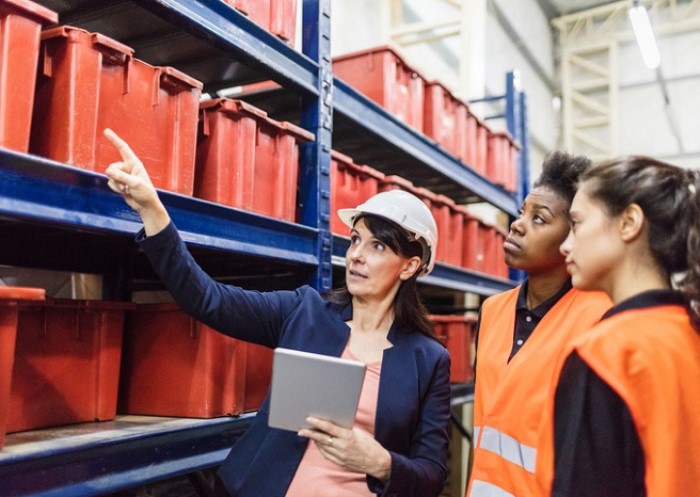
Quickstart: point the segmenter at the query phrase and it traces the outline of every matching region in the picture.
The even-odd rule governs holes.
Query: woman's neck
[[[555,295],[564,285],[570,278],[568,273],[564,267],[562,270],[552,271],[534,274],[528,273],[526,300],[528,309],[534,309]]]
[[[369,332],[380,331],[387,332],[393,322],[394,316],[392,302],[388,300],[376,301],[370,301],[359,298],[353,298],[352,329],[357,332]]]
[[[610,288],[607,292],[612,300],[614,305],[636,295],[646,291],[652,290],[671,289],[671,284],[669,276],[654,263],[647,264],[642,264],[635,261],[629,261],[626,267],[619,271]]]

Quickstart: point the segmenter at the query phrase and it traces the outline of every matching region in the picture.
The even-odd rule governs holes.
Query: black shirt
[[[646,497],[644,455],[635,425],[628,407],[616,392],[599,377],[574,351],[567,359],[562,370],[555,394],[554,423],[554,477],[552,495],[558,497]],[[670,304],[683,304],[683,297],[678,291],[656,290],[643,293],[622,302],[606,312],[602,320],[623,311]]]
[[[508,360],[509,362],[513,357],[522,347],[527,340],[531,335],[541,320],[551,309],[572,287],[571,279],[566,282],[555,295],[533,309],[528,309],[526,297],[527,293],[528,282],[526,280],[521,288],[517,299],[513,345]]]
[[[518,294],[516,305],[513,345],[508,359],[508,363],[513,357],[522,347],[529,337],[530,337],[541,320],[551,309],[572,287],[570,278],[558,291],[557,293],[534,309],[528,309],[526,300],[528,284],[527,279],[522,285]],[[481,315],[481,311],[479,311],[475,334],[475,349],[478,349],[478,342],[480,327]],[[476,372],[476,358],[473,365]]]

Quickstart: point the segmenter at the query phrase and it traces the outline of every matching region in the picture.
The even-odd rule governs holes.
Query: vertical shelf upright
[[[331,290],[332,284],[332,239],[330,231],[330,174],[333,112],[332,103],[333,79],[331,69],[330,24],[330,0],[303,0],[302,50],[305,55],[317,63],[318,73],[316,80],[317,95],[302,97],[301,126],[315,134],[315,141],[303,145],[302,154],[299,195],[299,202],[301,206],[301,222],[318,230],[317,258],[319,262],[311,283],[315,288],[321,291]]]

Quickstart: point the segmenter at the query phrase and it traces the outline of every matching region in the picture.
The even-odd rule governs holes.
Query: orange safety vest
[[[513,343],[516,305],[520,287],[489,298],[482,305],[480,321],[474,406],[474,459],[466,497],[527,497],[539,495],[535,473],[539,429],[542,415],[557,359],[570,341],[592,327],[612,304],[609,298],[601,292],[582,292],[572,288],[546,313],[521,349],[508,361]]]
[[[664,305],[620,312],[602,321],[588,333],[573,342],[557,365],[559,373],[571,351],[575,350],[584,362],[621,397],[629,410],[637,431],[645,458],[645,484],[647,497],[696,496],[700,488],[700,335],[692,326],[683,305]],[[553,473],[553,439],[554,393],[557,385],[553,382],[542,427],[541,458],[537,464],[538,481],[542,492],[550,496]]]

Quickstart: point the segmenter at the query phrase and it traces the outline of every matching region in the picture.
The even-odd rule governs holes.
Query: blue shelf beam
[[[297,88],[309,95],[318,95],[318,64],[313,60],[292,48],[272,34],[262,28],[221,0],[137,0],[138,4],[164,18],[181,28],[199,37],[207,38],[243,62],[261,70],[284,85]]]
[[[106,176],[66,165],[31,155],[0,149],[0,217],[28,222],[49,224],[74,229],[133,237],[142,226],[137,214],[126,205],[122,198],[107,187]],[[318,265],[317,249],[317,229],[281,221],[162,190],[159,194],[186,242],[203,247],[311,265]]]
[[[42,439],[43,433],[52,434],[52,429],[7,435],[6,450],[0,453],[0,485],[4,497],[83,497],[101,495],[182,475],[221,464],[237,439],[249,427],[253,414],[247,414],[237,418],[193,419],[168,419],[161,426],[132,422],[130,416],[119,417],[114,421],[72,426],[59,431],[59,437]],[[37,441],[27,443],[28,449],[24,450],[21,444],[14,446],[14,439],[36,437]]]
[[[475,293],[479,295],[486,296],[501,292],[515,287],[514,282],[482,273],[446,264],[437,263],[430,275],[422,277],[418,280],[421,284],[436,286],[463,292]],[[333,256],[338,265],[344,265],[345,254],[350,240],[346,237],[334,235],[333,240]]]

